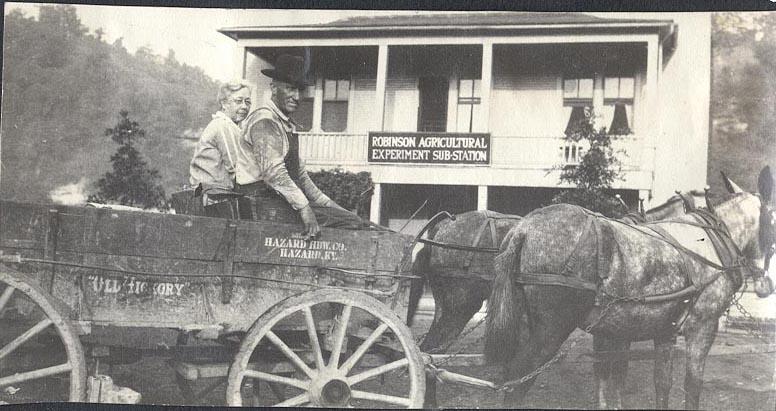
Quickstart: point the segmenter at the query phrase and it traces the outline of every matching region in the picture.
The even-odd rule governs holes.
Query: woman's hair
[[[246,87],[251,92],[251,87],[248,83],[241,81],[230,81],[220,85],[218,90],[217,99],[217,103],[219,104],[230,97],[232,93],[236,92]]]

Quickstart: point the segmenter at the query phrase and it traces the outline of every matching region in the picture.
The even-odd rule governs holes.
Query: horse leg
[[[596,377],[596,397],[597,407],[600,409],[606,409],[608,405],[607,400],[608,383],[610,378],[611,368],[612,363],[609,361],[604,361],[597,359],[593,364],[595,379]],[[610,351],[610,340],[601,336],[594,336],[593,340],[594,350],[595,352]]]
[[[672,352],[674,341],[672,336],[667,336],[654,339],[655,360],[654,361],[654,376],[656,409],[668,409],[669,400],[669,396],[673,381],[673,363]]]
[[[558,351],[568,337],[577,326],[579,313],[584,311],[579,304],[567,303],[571,301],[580,300],[576,293],[569,293],[564,290],[558,293],[553,290],[538,292],[529,299],[529,306],[534,307],[527,316],[527,325],[519,335],[517,343],[520,348],[512,360],[507,364],[506,373],[507,380],[517,379],[532,372],[552,358]],[[504,399],[504,408],[519,408],[526,394],[535,381],[535,377],[522,384],[517,386],[512,390],[506,392]]]
[[[605,409],[610,405],[621,410],[622,406],[622,392],[627,373],[628,360],[601,361],[599,358],[593,365],[597,386],[596,395],[597,405],[599,409]],[[629,341],[614,339],[599,335],[593,337],[594,349],[596,352],[607,351],[625,351],[629,349],[630,345]],[[607,392],[610,387],[615,391],[614,404],[607,403],[608,396]]]
[[[687,349],[685,383],[685,409],[699,409],[699,404],[702,387],[705,362],[708,353],[716,336],[718,324],[718,317],[710,317],[712,318],[697,319],[685,329],[685,337]]]
[[[450,279],[446,281],[435,281],[431,282],[432,291],[434,295],[435,305],[435,313],[433,322],[420,347],[422,352],[429,353],[438,348],[445,348],[456,339],[470,320],[480,309],[487,293],[475,292],[483,286],[478,281],[458,279],[457,285]],[[427,373],[424,408],[436,408],[436,379],[432,373]]]
[[[615,407],[618,409],[623,409],[623,393],[627,376],[629,362],[629,358],[624,359],[615,361],[612,363],[611,376],[615,393]],[[630,341],[620,341],[616,349],[619,351],[628,351],[630,347]]]
[[[539,336],[531,336],[531,341],[524,345],[527,349],[521,349],[517,356],[508,364],[506,372],[507,380],[517,379],[535,370],[553,357],[574,329],[573,326],[567,329],[555,330],[543,333],[539,332]],[[522,384],[515,387],[511,391],[507,391],[504,398],[504,408],[517,408],[519,407],[528,391],[534,383],[536,376]]]

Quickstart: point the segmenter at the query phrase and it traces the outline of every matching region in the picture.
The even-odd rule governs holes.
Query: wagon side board
[[[228,331],[246,330],[259,315],[290,295],[316,288],[334,286],[381,292],[395,290],[396,279],[380,274],[394,274],[410,240],[408,236],[388,232],[323,229],[319,240],[303,241],[292,235],[301,231],[301,226],[273,222],[249,221],[95,208],[45,205],[0,201],[0,250],[5,254],[17,254],[29,259],[54,260],[67,265],[38,262],[9,265],[46,287],[51,293],[73,309],[75,319],[101,325],[198,329],[215,327]],[[341,270],[373,273],[369,276],[346,274]]]

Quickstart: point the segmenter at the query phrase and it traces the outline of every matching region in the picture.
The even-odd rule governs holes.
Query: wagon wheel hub
[[[385,304],[365,294],[337,289],[320,289],[299,294],[284,300],[260,316],[246,335],[231,367],[227,383],[227,404],[241,406],[244,402],[242,387],[245,379],[254,380],[254,384],[262,381],[281,388],[280,395],[262,396],[254,392],[247,399],[253,405],[287,407],[311,406],[336,408],[397,406],[417,409],[423,405],[425,375],[424,362],[409,329]],[[263,341],[274,346],[286,357],[282,362],[295,368],[292,377],[273,372],[274,364],[254,368],[248,366]],[[282,331],[292,317],[308,332],[299,334],[300,341],[294,341],[310,349],[301,354],[284,341]],[[332,343],[327,345],[329,353],[325,355],[319,336],[323,331],[313,312],[327,313],[336,312],[334,328],[328,330]],[[385,359],[376,355],[375,344],[389,336],[397,339],[397,358]],[[348,332],[368,323],[375,326],[361,335]],[[383,385],[364,381],[387,378],[394,383],[388,389]],[[345,343],[352,336],[356,344],[348,350]]]
[[[351,396],[351,391],[349,385],[344,381],[337,379],[333,379],[326,383],[322,388],[321,393],[321,397],[326,406],[340,407],[346,406]]]

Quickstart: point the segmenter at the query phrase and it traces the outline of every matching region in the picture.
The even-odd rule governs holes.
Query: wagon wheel
[[[85,378],[86,374],[83,350],[74,327],[62,313],[66,311],[61,304],[39,286],[23,279],[21,275],[0,268],[0,400],[6,402],[69,401],[81,402],[85,400]],[[64,379],[69,379],[69,389],[65,388]]]
[[[425,373],[423,360],[409,330],[397,316],[378,300],[361,293],[342,290],[325,289],[303,293],[287,299],[260,316],[247,333],[230,369],[227,382],[227,404],[234,406],[243,405],[242,385],[251,381],[255,387],[261,381],[285,387],[285,395],[278,399],[263,389],[256,400],[267,404],[250,404],[264,406],[365,407],[403,407],[420,408],[423,403],[425,384]],[[320,334],[327,331],[317,327],[315,315],[327,309],[339,313],[332,325],[330,350],[322,349]],[[274,350],[283,362],[293,364],[296,372],[291,377],[283,376],[280,368],[272,365],[256,365],[254,361],[260,352],[263,359],[269,358],[268,350]],[[305,328],[293,338],[282,332],[283,324],[289,324],[293,318]],[[294,350],[301,340],[309,355]],[[393,349],[385,350],[386,341],[391,341]],[[349,331],[360,330],[355,338]],[[350,349],[341,352],[344,344]],[[365,323],[371,326],[358,328]],[[379,362],[374,358],[386,358]]]

